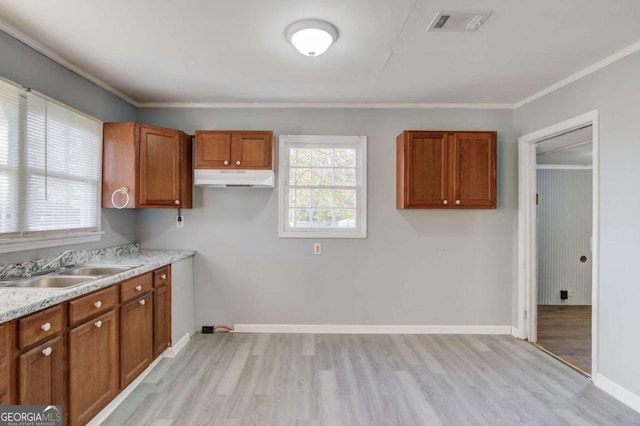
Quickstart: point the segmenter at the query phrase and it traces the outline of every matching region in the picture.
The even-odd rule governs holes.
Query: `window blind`
[[[101,137],[102,127],[100,123],[85,116],[34,94],[29,93],[27,97],[27,107],[26,130],[27,138],[26,151],[26,177],[27,211],[25,227],[25,235],[64,232],[84,230],[98,230],[97,209],[101,168]]]
[[[99,205],[101,172],[102,126],[101,122],[43,96],[20,88],[0,79],[0,253],[4,244],[10,247],[32,241],[53,240],[83,232],[99,231]]]
[[[19,233],[19,199],[18,195],[20,173],[19,172],[20,158],[19,154],[20,122],[20,89],[0,80],[0,238],[14,236]]]

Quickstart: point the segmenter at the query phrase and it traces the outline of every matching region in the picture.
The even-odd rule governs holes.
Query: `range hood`
[[[238,170],[202,169],[194,169],[194,185],[198,186],[215,188],[236,187],[274,188],[274,172],[271,170]]]

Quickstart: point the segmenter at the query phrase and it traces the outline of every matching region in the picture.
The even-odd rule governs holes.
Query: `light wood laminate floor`
[[[581,305],[538,305],[538,344],[586,373],[591,375],[592,342],[591,335],[591,319],[592,311],[591,306]]]
[[[595,387],[589,379],[529,344],[508,336],[454,335],[323,335],[301,334],[196,334],[184,350],[174,359],[163,359],[144,381],[106,421],[105,425],[396,425],[583,425],[640,424],[640,415]]]

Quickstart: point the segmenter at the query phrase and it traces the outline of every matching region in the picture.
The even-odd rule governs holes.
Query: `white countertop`
[[[9,287],[0,288],[0,323],[6,322],[94,291],[109,286],[127,279],[195,255],[195,250],[140,250],[139,252],[118,255],[91,260],[90,264],[133,265],[141,265],[141,266],[110,276],[94,280],[78,286],[64,289],[24,288]]]

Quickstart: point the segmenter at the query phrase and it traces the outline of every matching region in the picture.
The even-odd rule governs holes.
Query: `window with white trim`
[[[366,202],[366,136],[322,136],[300,135],[280,135],[279,143],[279,236],[298,238],[366,238],[366,219],[367,215]]]
[[[74,238],[72,242],[97,241],[100,235],[100,198],[102,135],[102,122],[41,95],[0,80],[0,252],[4,252],[67,244]]]

